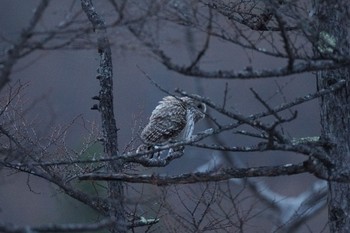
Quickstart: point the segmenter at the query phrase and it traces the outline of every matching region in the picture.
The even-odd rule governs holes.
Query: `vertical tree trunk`
[[[91,0],[81,0],[82,8],[90,21],[98,37],[97,40],[98,51],[100,55],[100,61],[97,78],[99,79],[101,89],[98,96],[99,104],[97,109],[101,112],[102,129],[104,138],[104,149],[106,154],[110,157],[118,156],[117,130],[113,107],[113,74],[112,55],[109,41],[107,36],[106,27],[104,20],[96,11]],[[127,232],[127,227],[126,212],[124,206],[124,187],[122,181],[110,181],[108,184],[109,197],[111,201],[109,209],[109,214],[117,219],[115,223],[110,229],[110,232],[115,233],[123,233]],[[123,163],[117,160],[110,163],[108,170],[110,172],[120,173],[123,169]]]
[[[350,69],[342,69],[338,70],[321,72],[318,77],[319,86],[324,86],[333,79],[338,80],[341,78],[347,79],[347,85],[338,91],[326,96],[321,99],[321,113],[322,135],[324,137],[332,143],[332,145],[329,149],[329,154],[335,166],[328,171],[330,175],[338,175],[334,173],[339,173],[346,171],[350,168],[350,140],[349,136],[350,130],[350,124],[349,120],[350,112],[350,82]],[[350,185],[347,183],[329,182],[328,207],[328,211],[330,232],[334,233],[337,232],[350,232]]]
[[[346,80],[346,85],[341,89],[328,95],[323,96],[320,101],[322,135],[325,139],[329,140],[333,145],[326,149],[334,164],[334,168],[328,169],[329,175],[334,175],[349,170],[350,166],[350,72],[350,68],[344,68],[335,70],[325,71],[317,73],[318,88],[324,88],[342,79]],[[327,55],[342,54],[349,54],[349,48],[347,40],[347,25],[343,22],[348,22],[346,10],[347,1],[320,0],[317,3],[318,34],[323,41],[318,41],[319,43],[326,44],[319,48],[321,54]],[[328,205],[328,216],[330,232],[334,233],[339,232],[346,233],[350,232],[350,184],[346,183],[329,182]]]

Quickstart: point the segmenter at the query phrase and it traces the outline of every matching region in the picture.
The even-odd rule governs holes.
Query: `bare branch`
[[[35,28],[42,17],[49,3],[49,0],[41,0],[41,1],[35,11],[32,18],[30,19],[28,27],[23,30],[20,37],[17,42],[15,42],[13,46],[7,53],[7,57],[5,61],[0,64],[0,90],[4,87],[6,83],[10,81],[9,77],[11,73],[13,67],[17,62],[23,49],[25,49],[27,42],[31,37],[34,29]]]
[[[188,68],[190,70],[196,67],[199,62],[209,48],[209,44],[211,35],[210,35],[212,28],[212,20],[213,16],[210,8],[209,10],[209,16],[207,29],[207,33],[205,42],[202,49],[198,52],[197,56],[192,63],[192,64],[189,65]]]
[[[179,65],[172,62],[170,58],[162,51],[156,48],[152,48],[152,52],[160,58],[161,63],[167,67],[168,69],[187,76],[197,77],[203,79],[242,79],[244,80],[260,78],[267,78],[288,76],[290,75],[308,72],[326,70],[331,70],[340,68],[345,67],[350,65],[350,59],[344,59],[339,61],[329,60],[310,60],[306,61],[294,62],[292,66],[288,65],[279,68],[269,69],[263,69],[255,71],[251,69],[239,71],[232,70],[228,70],[206,71],[200,68],[188,70],[186,66]]]
[[[12,233],[45,232],[77,232],[96,231],[100,230],[109,226],[115,223],[116,219],[112,217],[113,218],[110,218],[104,219],[95,223],[82,223],[76,224],[78,223],[64,224],[50,224],[39,226],[22,227],[12,224],[0,223],[0,231],[8,233]]]
[[[152,174],[154,175],[120,174],[86,174],[79,176],[79,180],[119,180],[134,183],[146,183],[160,186],[176,184],[186,184],[202,182],[210,182],[221,181],[230,179],[234,178],[257,177],[282,176],[280,175],[291,175],[309,172],[310,170],[307,165],[308,161],[303,162],[305,163],[295,164],[289,164],[278,166],[274,166],[243,168],[231,168],[223,169],[213,174],[206,172],[186,173],[179,175],[172,176],[160,175]]]
[[[283,40],[285,50],[288,56],[288,64],[287,66],[291,72],[292,70],[295,59],[294,50],[293,52],[292,44],[288,35],[285,27],[286,23],[277,11],[275,9],[274,14],[274,15],[277,21],[281,32],[281,36]]]
[[[237,22],[248,27],[253,30],[262,31],[278,31],[280,28],[270,27],[269,28],[268,24],[272,17],[272,15],[265,6],[262,12],[256,13],[253,12],[255,8],[257,8],[253,1],[239,2],[231,4],[230,5],[222,1],[213,1],[207,5],[209,7],[217,11],[221,14],[226,17],[230,20]]]

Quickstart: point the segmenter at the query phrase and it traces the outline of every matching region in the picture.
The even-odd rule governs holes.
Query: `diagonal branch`
[[[213,14],[212,16],[212,11],[209,7],[209,16],[207,29],[207,33],[205,42],[202,49],[201,49],[197,55],[197,56],[192,63],[192,64],[189,65],[188,69],[190,70],[196,67],[199,62],[201,59],[205,54],[208,51],[209,47],[210,40],[212,28],[212,22]]]
[[[39,4],[38,6],[35,10],[32,18],[30,19],[28,27],[23,30],[20,37],[17,42],[15,42],[12,48],[8,51],[7,52],[8,55],[6,60],[1,64],[0,69],[0,90],[4,87],[6,83],[10,81],[9,77],[12,71],[13,66],[16,64],[21,55],[21,51],[26,48],[26,45],[28,41],[31,37],[34,29],[35,28],[42,17],[49,3],[49,0],[42,0]]]
[[[288,56],[288,64],[287,66],[290,71],[292,71],[295,58],[292,46],[292,43],[291,43],[288,35],[285,28],[286,23],[276,10],[274,13],[274,14],[280,29],[282,40],[283,38],[284,47],[286,52]]]

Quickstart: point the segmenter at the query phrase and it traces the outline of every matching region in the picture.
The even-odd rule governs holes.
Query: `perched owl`
[[[148,123],[140,134],[141,139],[144,144],[139,147],[138,151],[153,147],[157,145],[163,145],[171,141],[189,139],[193,133],[194,125],[196,122],[205,117],[206,105],[203,103],[188,97],[182,97],[166,96],[160,101],[158,106],[153,110]]]

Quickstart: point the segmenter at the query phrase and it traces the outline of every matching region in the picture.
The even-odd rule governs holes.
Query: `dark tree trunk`
[[[320,101],[322,136],[331,143],[326,149],[334,164],[334,168],[327,168],[329,175],[333,176],[337,176],[341,173],[349,170],[350,166],[350,72],[350,68],[344,68],[335,70],[325,71],[317,73],[318,88],[324,88],[342,79],[346,80],[346,85],[341,89],[329,95],[323,96]],[[347,1],[318,0],[317,4],[317,14],[318,28],[317,32],[320,37],[318,43],[327,43],[317,51],[325,56],[329,56],[345,54],[349,54],[349,48],[347,40],[347,25],[343,23],[348,16],[346,12],[347,5]],[[346,183],[329,182],[328,209],[328,216],[330,232],[334,233],[337,232],[350,232],[350,184]]]
[[[333,80],[346,79],[347,81],[347,85],[338,91],[326,96],[321,99],[321,113],[322,135],[323,137],[331,142],[331,146],[327,150],[335,166],[332,168],[328,168],[329,175],[333,176],[337,176],[341,173],[347,171],[350,167],[350,142],[349,134],[350,98],[350,69],[342,69],[338,70],[321,72],[318,77],[319,86],[324,86],[328,85],[327,82],[333,82]],[[350,185],[347,183],[329,182],[328,208],[329,214],[329,222],[330,232],[350,232]]]
[[[106,154],[110,157],[118,156],[118,148],[117,139],[118,141],[117,129],[113,107],[113,72],[112,55],[109,41],[107,35],[105,22],[101,16],[96,12],[91,0],[81,0],[82,8],[90,21],[98,37],[97,41],[98,51],[100,55],[100,61],[97,79],[99,80],[101,89],[98,96],[99,104],[97,108],[101,114],[102,128],[104,139],[104,149]],[[127,227],[126,212],[124,206],[124,187],[122,181],[113,181],[108,183],[109,197],[111,201],[109,213],[111,217],[116,217],[115,225],[110,228],[110,232],[115,233],[123,233],[127,232]],[[119,161],[112,161],[108,169],[109,172],[121,173],[123,170],[123,163]]]

